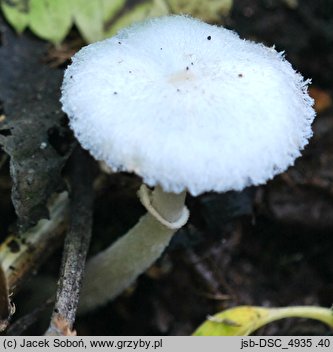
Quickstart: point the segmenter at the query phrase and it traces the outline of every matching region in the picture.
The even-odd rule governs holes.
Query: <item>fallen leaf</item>
[[[282,308],[266,308],[251,306],[240,306],[223,311],[213,316],[208,316],[207,320],[192,334],[195,336],[247,336],[249,335],[259,328],[267,324],[280,319],[293,317],[314,319],[322,322],[333,328],[333,314],[331,309],[311,306],[298,306]]]

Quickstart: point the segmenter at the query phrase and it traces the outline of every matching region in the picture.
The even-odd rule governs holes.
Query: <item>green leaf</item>
[[[259,328],[269,323],[280,319],[293,317],[304,318],[308,318],[318,320],[328,325],[333,329],[333,313],[331,309],[307,306],[300,306],[281,308],[266,308],[251,306],[238,306],[209,317],[193,334],[195,336],[247,336]]]
[[[29,20],[29,0],[1,0],[1,9],[7,21],[14,27],[17,32],[21,33],[27,27]]]
[[[21,32],[28,27],[38,36],[54,43],[59,44],[66,36],[74,23],[82,36],[87,42],[94,42],[113,35],[120,29],[133,23],[149,18],[161,16],[171,13],[178,13],[189,14],[209,22],[220,21],[221,16],[228,14],[232,5],[233,0],[212,0],[208,1],[196,0],[147,0],[138,4],[133,7],[126,8],[126,11],[121,11],[127,4],[127,0],[22,0],[0,0],[1,4],[1,8],[8,22],[19,32]]]
[[[103,21],[106,22],[110,21],[120,10],[124,7],[126,0],[100,0],[102,1],[103,15]]]
[[[72,24],[71,9],[68,0],[30,0],[30,29],[37,35],[42,38],[50,41],[56,44],[60,43],[65,37],[70,29]]]
[[[145,19],[166,15],[170,12],[164,0],[151,0],[143,3],[139,4],[127,12],[122,16],[109,28],[105,32],[104,37],[109,37],[117,33],[120,29],[130,25],[133,23],[141,21]]]
[[[79,30],[84,39],[88,42],[94,42],[102,39],[103,35],[103,14],[102,1],[100,0],[86,1],[88,0],[72,0],[71,3],[74,22]]]
[[[74,22],[83,38],[89,43],[97,41],[102,39],[105,37],[104,32],[104,23],[110,21],[119,11],[125,4],[126,0],[96,0],[92,1],[82,0],[72,0],[71,5],[73,16]]]

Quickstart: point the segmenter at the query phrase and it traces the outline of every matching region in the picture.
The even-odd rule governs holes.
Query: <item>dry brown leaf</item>
[[[314,107],[317,113],[320,113],[326,110],[332,106],[332,99],[330,95],[325,91],[317,87],[313,86],[314,87],[309,88],[309,93],[311,97],[315,100],[315,104]]]

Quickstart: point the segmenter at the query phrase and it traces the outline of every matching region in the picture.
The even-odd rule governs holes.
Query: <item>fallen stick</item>
[[[72,331],[79,299],[79,293],[85,266],[85,262],[90,242],[92,227],[93,199],[93,178],[92,167],[88,155],[79,148],[74,153],[72,160],[72,167],[69,174],[71,191],[70,212],[70,219],[69,230],[66,236],[64,247],[61,272],[58,284],[56,299],[50,325],[45,335],[70,335],[75,334]]]

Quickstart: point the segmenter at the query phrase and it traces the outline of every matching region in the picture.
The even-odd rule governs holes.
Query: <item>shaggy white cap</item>
[[[73,57],[73,62],[66,71],[62,89],[63,110],[70,116],[70,125],[81,144],[98,160],[104,160],[112,169],[134,172],[142,177],[145,183],[151,186],[159,184],[164,190],[178,193],[186,189],[193,195],[212,190],[217,191],[240,190],[247,186],[261,184],[292,165],[312,134],[311,125],[315,115],[312,106],[313,102],[306,92],[308,84],[276,50],[240,38],[232,31],[183,16],[169,16],[150,20],[121,31],[114,37],[85,47]]]

